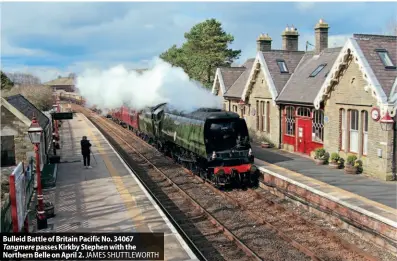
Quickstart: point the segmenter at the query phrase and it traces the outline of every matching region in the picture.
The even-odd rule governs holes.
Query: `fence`
[[[28,165],[24,171],[25,181],[25,191],[26,195],[25,206],[25,210],[28,210],[31,202],[34,190],[35,171],[34,166],[34,161],[32,156],[29,161]],[[7,199],[4,201],[2,206],[1,207],[1,230],[0,232],[12,232],[13,223],[12,220],[12,212],[10,195],[8,195]]]

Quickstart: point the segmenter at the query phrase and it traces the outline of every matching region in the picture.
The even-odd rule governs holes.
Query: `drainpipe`
[[[396,116],[394,117],[393,128],[393,141],[392,158],[392,169],[393,181],[395,181],[397,180],[396,169],[397,169],[396,162],[396,158],[397,140],[397,127]]]
[[[280,127],[279,132],[279,149],[281,149],[282,135],[282,129],[283,131],[282,126],[282,107],[283,106],[279,105],[279,129]]]

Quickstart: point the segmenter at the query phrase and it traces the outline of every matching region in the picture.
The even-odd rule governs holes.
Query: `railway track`
[[[223,249],[217,249],[222,253],[227,253],[223,257],[228,260],[305,260],[309,258],[313,260],[379,260],[374,257],[330,232],[306,221],[302,218],[266,198],[260,191],[249,189],[245,191],[236,190],[228,192],[223,192],[214,188],[195,175],[186,175],[187,170],[177,166],[170,167],[173,163],[166,159],[154,148],[120,126],[100,116],[90,114],[89,109],[79,108],[85,114],[104,132],[111,133],[114,141],[122,144],[121,149],[128,153],[127,157],[131,157],[143,167],[151,170],[146,177],[157,184],[157,189],[154,185],[150,188],[157,195],[161,195],[159,188],[163,193],[159,200],[164,202],[171,201],[166,207],[175,203],[192,222],[203,219],[214,225],[210,229],[207,225],[203,231],[207,230],[212,231],[216,229],[218,234],[213,234],[213,239],[219,240],[219,233],[223,233],[231,242]],[[242,250],[236,252],[236,248],[233,249],[233,242]],[[139,149],[135,146],[130,144],[139,144]],[[193,206],[194,209],[187,207],[187,205]],[[193,225],[200,228],[199,224]],[[246,224],[251,226],[240,226]],[[149,184],[149,180],[144,180]]]

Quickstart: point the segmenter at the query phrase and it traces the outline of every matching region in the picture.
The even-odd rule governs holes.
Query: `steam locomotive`
[[[140,111],[136,111],[125,106],[107,113],[106,117],[112,120],[135,133],[139,137],[148,143],[154,146],[161,152],[174,160],[217,187],[230,186],[257,186],[259,179],[259,171],[253,163],[254,159],[250,143],[249,135],[246,123],[237,113],[224,111],[219,109],[201,108],[190,113],[186,113],[172,109],[166,102],[153,107],[148,107]],[[67,98],[73,102],[72,97]],[[78,97],[77,102],[82,101]]]
[[[137,112],[126,107],[110,112],[107,116],[130,130],[147,142],[155,146],[159,151],[172,158],[176,162],[183,165],[194,173],[211,182],[218,187],[231,185],[256,186],[259,178],[258,171],[254,163],[254,156],[251,149],[248,131],[245,120],[240,118],[238,114],[217,109],[202,108],[190,113],[185,113],[171,109],[166,102],[153,107],[149,107]]]

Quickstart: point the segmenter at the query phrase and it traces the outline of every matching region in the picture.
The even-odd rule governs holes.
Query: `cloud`
[[[295,4],[297,8],[301,11],[306,11],[314,9],[315,5],[315,3],[313,2],[300,2]]]
[[[92,66],[103,68],[122,64],[128,67],[148,65],[147,61],[159,55],[174,44],[181,45],[184,40],[184,34],[195,24],[209,18],[217,18],[223,25],[224,30],[235,37],[233,48],[242,50],[241,63],[247,58],[254,57],[256,50],[256,38],[261,32],[269,33],[273,40],[272,46],[277,49],[281,49],[281,33],[287,24],[293,24],[298,28],[300,35],[300,49],[304,50],[307,39],[314,44],[314,26],[321,17],[330,24],[330,48],[341,42],[341,37],[359,32],[370,33],[382,33],[389,18],[397,16],[393,3],[344,3],[341,9],[341,3],[315,3],[311,2],[289,3],[248,3],[242,2],[220,3],[137,3],[120,2],[116,3],[61,3],[54,2],[50,3],[2,3],[1,66],[8,70],[22,69],[35,71],[45,79],[53,75],[52,71],[66,72],[70,70],[77,70],[81,71],[83,67]]]

